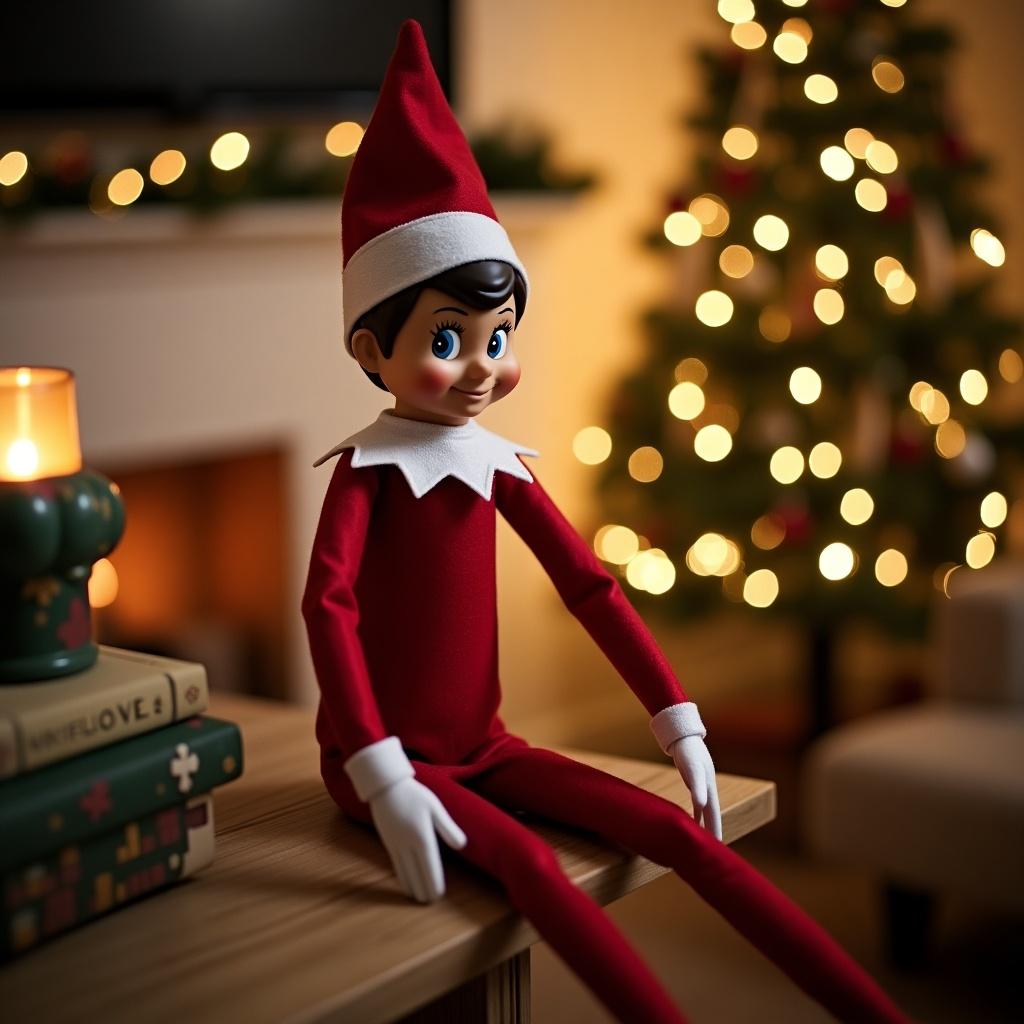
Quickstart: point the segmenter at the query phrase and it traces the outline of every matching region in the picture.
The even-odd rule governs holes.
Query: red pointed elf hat
[[[343,302],[346,347],[351,355],[350,333],[358,318],[385,299],[445,271],[478,260],[501,260],[515,267],[527,282],[526,273],[488,198],[485,182],[468,144],[447,103],[431,63],[421,26],[414,19],[403,22],[375,109],[353,161],[344,192],[342,208]]]

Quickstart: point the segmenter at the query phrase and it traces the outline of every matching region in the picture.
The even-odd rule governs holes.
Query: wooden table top
[[[320,780],[312,711],[271,701],[215,693],[209,713],[241,725],[246,758],[242,778],[215,791],[216,854],[214,862],[195,877],[57,938],[0,968],[0,1002],[5,1020],[50,1023],[77,1021],[216,1022],[243,1020],[248,1024],[325,1021],[371,1024],[392,1020],[530,946],[539,939],[534,927],[508,905],[497,882],[445,855],[446,896],[435,904],[416,904],[399,891],[385,849],[371,829],[347,821],[333,803]],[[526,820],[554,847],[567,874],[603,906],[667,872],[666,868],[597,844],[585,834]],[[728,843],[772,820],[775,812],[775,787],[771,782],[718,774],[725,839]],[[689,796],[673,765],[557,748],[690,809]]]

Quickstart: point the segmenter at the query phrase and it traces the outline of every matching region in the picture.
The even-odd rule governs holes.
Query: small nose
[[[473,359],[467,369],[466,377],[474,381],[483,381],[488,379],[491,375],[490,359],[484,355],[479,355]]]

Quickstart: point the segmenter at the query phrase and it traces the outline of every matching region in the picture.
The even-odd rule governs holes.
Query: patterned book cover
[[[86,671],[62,678],[0,686],[0,779],[22,774],[178,721],[207,710],[209,697],[206,670],[201,664],[100,645],[98,661]]]
[[[3,896],[2,933],[0,937],[0,963],[42,942],[113,910],[145,894],[166,887],[210,864],[214,853],[213,800],[206,793],[134,820],[78,843],[72,843],[44,857],[3,873],[1,880]]]
[[[176,803],[195,794],[207,792],[238,777],[242,771],[242,736],[236,724],[209,716],[196,717],[0,783],[0,871],[8,870]]]

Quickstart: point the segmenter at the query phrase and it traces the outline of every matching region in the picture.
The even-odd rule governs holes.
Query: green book
[[[4,900],[0,916],[0,962],[73,928],[193,874],[212,861],[214,852],[213,802],[210,795],[204,794],[130,821],[97,836],[65,846],[44,857],[0,874],[0,889]]]
[[[33,860],[198,794],[205,793],[238,777],[242,770],[242,737],[237,724],[203,715],[105,747],[13,779],[0,782],[0,873]]]

